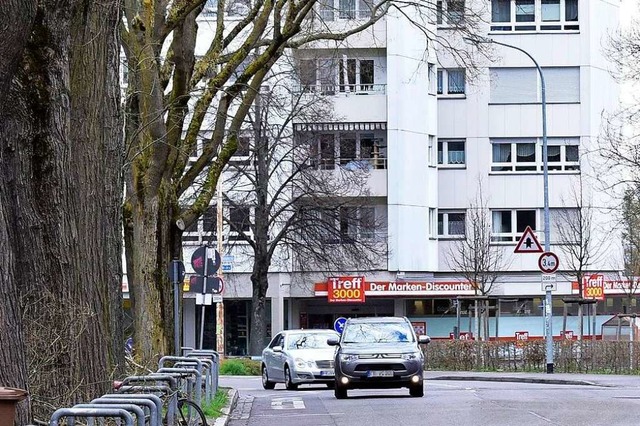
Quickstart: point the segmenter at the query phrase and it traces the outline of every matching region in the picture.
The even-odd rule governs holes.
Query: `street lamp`
[[[519,47],[494,40],[489,38],[477,37],[469,38],[465,36],[464,40],[474,44],[485,43],[494,44],[517,50],[525,54],[535,65],[540,77],[541,89],[542,116],[543,160],[544,209],[544,240],[545,252],[550,252],[550,236],[549,213],[548,178],[547,139],[546,98],[546,90],[543,72],[537,61],[533,57],[530,53]],[[545,287],[545,323],[546,345],[547,373],[552,374],[554,369],[553,354],[552,313],[552,301],[551,286]]]

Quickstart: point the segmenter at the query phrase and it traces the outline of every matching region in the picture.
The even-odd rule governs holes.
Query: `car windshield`
[[[322,349],[331,347],[327,343],[327,339],[335,336],[335,334],[329,333],[296,333],[288,336],[287,349]]]
[[[413,342],[414,339],[408,324],[399,322],[390,323],[378,322],[372,323],[354,323],[348,325],[343,333],[342,340],[343,343],[386,343],[409,342]]]

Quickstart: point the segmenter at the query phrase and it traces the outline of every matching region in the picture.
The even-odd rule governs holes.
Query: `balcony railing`
[[[338,84],[328,84],[306,85],[297,86],[296,93],[318,93],[322,95],[346,95],[353,94],[357,95],[382,94],[382,95],[386,94],[386,84],[375,83],[377,84],[348,84],[344,85]]]
[[[382,157],[378,157],[374,158],[363,158],[359,159],[355,158],[330,158],[314,159],[310,160],[310,165],[317,170],[333,170],[339,167],[345,170],[360,170],[387,169],[387,159]]]

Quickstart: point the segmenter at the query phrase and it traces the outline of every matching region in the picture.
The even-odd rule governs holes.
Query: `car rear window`
[[[400,323],[368,322],[366,323],[353,323],[345,327],[342,338],[342,343],[387,343],[414,342],[414,338],[410,328],[407,323]]]

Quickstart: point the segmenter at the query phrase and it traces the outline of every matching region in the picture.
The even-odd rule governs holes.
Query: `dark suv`
[[[336,398],[343,399],[347,397],[347,390],[357,388],[394,388],[409,387],[411,397],[420,397],[424,396],[423,380],[423,371],[424,357],[419,344],[427,344],[431,339],[427,336],[416,336],[413,327],[406,317],[367,317],[347,320],[340,338],[329,338],[328,344],[338,346],[335,356],[335,386],[334,390]]]

